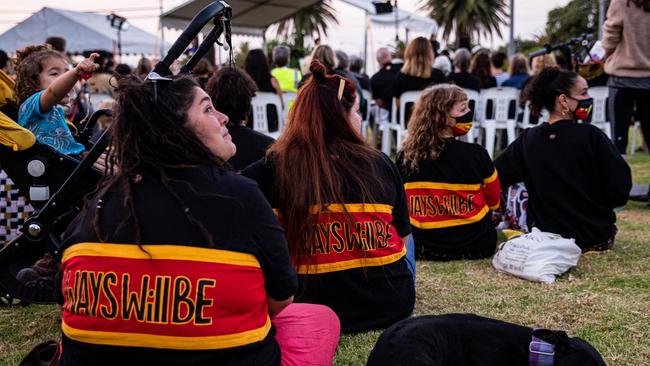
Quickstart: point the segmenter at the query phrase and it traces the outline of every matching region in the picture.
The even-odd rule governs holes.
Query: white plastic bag
[[[551,283],[555,282],[555,276],[560,275],[578,264],[581,253],[581,249],[576,245],[574,239],[567,239],[555,234],[543,232],[534,227],[531,232],[514,238],[500,245],[499,249],[492,259],[492,265],[499,271],[507,273],[532,281]]]

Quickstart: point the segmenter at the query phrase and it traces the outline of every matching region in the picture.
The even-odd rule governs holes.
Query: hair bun
[[[539,74],[538,79],[542,84],[542,85],[546,86],[550,85],[561,72],[561,70],[556,66],[548,66],[550,67],[545,67]]]
[[[321,81],[325,80],[327,71],[326,66],[320,61],[316,59],[312,60],[310,64],[310,68],[309,68],[313,76],[316,80]]]

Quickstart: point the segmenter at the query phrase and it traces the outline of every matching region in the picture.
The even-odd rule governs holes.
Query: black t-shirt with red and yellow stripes
[[[139,224],[142,246],[135,245],[136,230],[129,220],[125,226],[119,227],[128,211],[122,208],[124,191],[115,187],[101,202],[93,198],[71,225],[66,235],[61,271],[62,337],[62,365],[142,364],[171,365],[280,365],[280,353],[268,313],[267,296],[282,301],[293,295],[297,287],[297,278],[289,257],[283,231],[270,206],[253,181],[214,167],[169,169],[170,184],[177,198],[158,180],[144,176],[140,182],[129,185],[134,197],[135,215]],[[106,237],[103,243],[97,238],[92,224],[99,211],[99,225]],[[203,229],[189,221],[196,220],[202,224]]]
[[[354,332],[385,327],[410,315],[413,309],[415,294],[413,278],[407,267],[405,259],[405,244],[401,238],[409,235],[410,227],[404,191],[397,167],[384,155],[379,153],[373,161],[359,164],[367,164],[363,171],[371,172],[373,165],[376,175],[370,183],[375,189],[375,202],[361,202],[360,188],[348,180],[341,189],[345,202],[332,203],[319,213],[316,223],[305,239],[310,241],[311,252],[296,256],[294,261],[299,277],[299,288],[296,294],[296,301],[323,304],[333,309],[340,318],[343,332]],[[272,158],[267,158],[250,166],[241,173],[256,180],[273,207],[277,207],[277,198],[273,195],[274,173]]]
[[[403,154],[398,153],[397,162],[404,181],[416,251],[416,257],[423,259],[446,260],[465,258],[480,258],[492,255],[496,245],[496,232],[491,220],[490,210],[498,209],[500,198],[500,190],[497,172],[486,150],[479,145],[467,143],[450,138],[445,140],[444,148],[437,159],[420,162],[418,172],[413,172],[403,164]]]

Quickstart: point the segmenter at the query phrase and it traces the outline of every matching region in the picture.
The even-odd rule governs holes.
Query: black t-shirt
[[[373,161],[368,163],[364,171],[370,171],[373,166],[377,174],[376,200],[362,204],[359,189],[348,182],[341,189],[346,202],[334,203],[326,211],[321,212],[318,221],[309,236],[312,241],[312,255],[308,259],[303,255],[294,260],[299,274],[299,288],[295,299],[299,302],[323,304],[333,309],[340,319],[343,332],[355,332],[384,327],[410,315],[414,307],[415,292],[413,278],[407,267],[404,243],[400,238],[408,235],[410,231],[408,214],[403,187],[397,168],[385,155],[379,154]],[[272,158],[267,158],[244,169],[243,174],[256,180],[273,207],[277,207],[277,198],[273,195],[274,175]],[[344,205],[356,230],[351,228],[342,211]]]
[[[424,78],[416,77],[399,72],[396,76],[393,82],[392,93],[393,91],[392,97],[399,98],[401,94],[407,91],[413,91],[422,90],[429,86],[436,84],[445,82],[445,76],[440,70],[432,68],[431,74],[429,78]]]
[[[63,353],[60,365],[166,364],[171,365],[280,365],[280,353],[267,312],[267,295],[276,300],[284,300],[293,295],[297,287],[297,278],[289,257],[282,228],[268,203],[253,181],[215,167],[168,169],[169,183],[175,195],[158,180],[146,176],[138,183],[130,183],[142,247],[135,246],[136,231],[130,220],[122,228],[121,223],[128,213],[122,206],[124,192],[122,188],[114,188],[100,201],[92,199],[72,223],[64,238],[66,247],[62,261]],[[100,243],[92,226],[98,211],[105,243]],[[189,220],[202,222],[201,228]]]
[[[362,89],[367,90],[371,90],[371,85],[369,76],[364,73],[363,74],[355,73],[351,72],[351,73],[358,81],[361,86]]]
[[[595,126],[588,124],[579,124],[574,121],[564,120],[552,124],[544,123],[536,127],[525,130],[495,161],[500,177],[501,185],[505,188],[517,182],[524,182],[529,194],[527,213],[528,228],[536,227],[543,231],[559,234],[567,238],[574,238],[579,246],[584,249],[603,243],[615,233],[616,216],[612,209],[626,204],[632,183],[630,169],[608,137]]]
[[[480,91],[481,87],[481,83],[479,78],[467,72],[458,72],[460,73],[455,73],[449,76],[449,82],[457,85],[462,88],[469,89],[477,91]]]
[[[228,126],[228,130],[237,149],[236,153],[229,161],[230,165],[237,171],[244,169],[245,167],[262,158],[265,154],[267,149],[275,140],[272,138],[245,126]]]
[[[496,232],[491,220],[490,210],[494,210],[499,206],[500,194],[498,175],[486,150],[480,145],[463,142],[451,138],[445,140],[445,146],[437,159],[420,162],[418,171],[414,172],[404,164],[402,151],[398,154],[397,162],[404,181],[417,256],[423,259],[445,260],[465,258],[479,258],[493,255],[496,244]]]
[[[393,82],[396,76],[403,64],[390,64],[382,66],[379,71],[372,76],[370,80],[371,84],[371,90],[373,99],[378,99],[382,100],[386,107],[386,108],[390,110],[393,93]]]
[[[478,77],[481,83],[481,89],[486,89],[490,88],[497,87],[497,83],[496,79],[492,76],[482,78],[477,75],[474,75]]]

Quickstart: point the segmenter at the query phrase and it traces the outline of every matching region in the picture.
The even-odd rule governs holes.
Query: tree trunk
[[[471,51],[471,39],[470,35],[463,31],[459,30],[457,30],[456,35],[456,44],[458,49],[463,48],[465,48]]]
[[[304,16],[302,12],[298,12],[294,18],[294,50],[300,50],[299,53],[302,54],[304,49],[304,36],[303,32],[304,20]],[[300,55],[296,52],[292,52],[290,64],[293,67],[299,68],[299,61]]]

